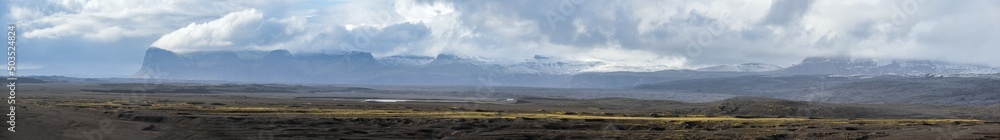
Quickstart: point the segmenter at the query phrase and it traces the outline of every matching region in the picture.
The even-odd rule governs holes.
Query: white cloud
[[[289,3],[294,1],[261,2],[255,1],[216,1],[182,0],[161,1],[157,0],[132,0],[128,1],[102,0],[87,1],[83,0],[12,0],[10,13],[5,15],[25,30],[24,38],[32,38],[55,39],[66,37],[83,37],[89,40],[101,42],[113,42],[124,37],[136,37],[159,36],[177,29],[193,22],[202,22],[213,19],[230,12],[244,9],[255,8],[260,10],[278,13],[291,12],[284,8]],[[115,31],[125,33],[114,35]],[[89,37],[96,34],[96,37]]]
[[[625,1],[569,0],[536,1],[522,0],[484,1],[411,0],[321,1],[206,1],[188,0],[166,1],[27,1],[15,0],[5,16],[23,26],[26,39],[56,39],[78,37],[94,42],[113,43],[136,37],[160,37],[149,45],[180,51],[260,49],[285,49],[295,52],[368,51],[377,56],[396,55],[419,55],[432,56],[442,53],[518,59],[541,55],[620,62],[627,65],[658,64],[681,67],[685,66],[758,62],[786,65],[798,62],[803,57],[822,55],[845,55],[886,58],[933,59],[961,62],[1000,65],[1000,55],[991,54],[999,50],[1000,18],[1000,1],[934,1],[912,0],[844,1],[711,1],[689,0],[678,1],[638,0]],[[917,8],[900,9],[899,5],[906,2],[917,2]],[[699,55],[689,54],[691,43],[698,43]]]
[[[964,11],[957,13],[936,10],[935,4],[923,4],[915,11],[940,14],[911,14],[905,24],[894,23],[891,16],[899,10],[897,1],[791,1],[761,2],[728,1],[634,1],[516,1],[351,1],[332,6],[326,12],[310,21],[321,24],[308,27],[313,29],[339,25],[352,25],[356,27],[371,27],[372,31],[362,32],[351,30],[346,33],[334,33],[340,30],[306,34],[341,34],[340,38],[333,38],[334,42],[352,45],[351,50],[369,51],[377,55],[435,55],[439,53],[448,53],[492,57],[528,58],[536,54],[559,56],[571,58],[590,58],[612,61],[649,62],[668,57],[669,61],[655,62],[675,66],[759,62],[789,65],[804,57],[822,55],[849,55],[867,57],[926,59],[939,59],[948,54],[936,52],[950,48],[927,47],[959,43],[946,41],[938,45],[914,41],[935,31],[939,34],[953,31],[939,29],[935,23],[942,19],[926,17],[932,15],[969,13],[991,10],[984,9]],[[692,38],[706,34],[709,38],[701,55],[690,55],[687,43],[698,42]],[[366,45],[355,44],[357,36],[370,37],[375,44]],[[951,19],[950,23],[958,25],[976,24],[970,19]],[[315,40],[283,44],[317,46]],[[342,49],[345,47],[326,47],[320,45],[310,50]],[[418,23],[416,27],[386,29],[393,26],[407,25]],[[600,54],[592,52],[601,48],[613,48],[620,51],[605,50]],[[631,59],[617,59],[606,56],[631,56]],[[949,59],[958,62],[975,62],[970,59]],[[555,13],[563,19],[552,20],[551,13]],[[970,42],[984,42],[990,39],[977,39]],[[271,48],[296,48],[276,46]],[[897,53],[901,51],[912,52],[903,54]]]
[[[240,50],[248,42],[259,38],[247,38],[252,34],[256,34],[258,27],[263,19],[263,15],[255,9],[249,9],[241,11],[230,13],[221,18],[200,24],[192,23],[187,26],[162,36],[160,39],[152,43],[153,47],[182,52],[204,50],[222,50],[226,49],[233,50]]]

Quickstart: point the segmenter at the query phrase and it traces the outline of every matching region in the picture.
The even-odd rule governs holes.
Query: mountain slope
[[[731,65],[722,65],[702,68],[696,69],[699,71],[704,71],[725,72],[762,72],[778,70],[782,68],[782,67],[775,65],[766,64],[760,63],[743,63],[745,64]]]

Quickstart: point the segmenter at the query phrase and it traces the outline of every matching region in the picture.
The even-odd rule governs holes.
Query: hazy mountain
[[[204,80],[221,80],[255,82],[325,83],[366,84],[444,85],[522,86],[537,86],[556,87],[564,85],[573,75],[603,63],[576,61],[540,56],[527,60],[482,59],[482,58],[443,54],[434,57],[418,56],[393,56],[377,58],[366,52],[347,52],[332,54],[292,54],[286,50],[263,51],[224,51],[177,53],[157,48],[149,48],[146,53],[142,68],[132,77],[147,78]]]
[[[816,57],[806,58],[799,64],[784,68],[775,65],[756,63],[714,66],[693,70],[666,70],[650,72],[590,72],[590,70],[608,67],[608,63],[597,61],[581,61],[539,56],[524,60],[492,59],[446,54],[441,54],[434,57],[422,56],[392,56],[376,58],[366,52],[348,52],[324,54],[293,54],[285,50],[263,51],[223,51],[176,53],[157,48],[149,48],[146,53],[142,68],[133,76],[145,78],[197,80],[217,80],[251,82],[310,83],[373,84],[509,86],[604,88],[618,88],[690,79],[718,78],[751,75],[899,75],[930,74],[999,73],[1000,69],[988,66],[956,64],[942,62],[906,60],[876,61],[869,59],[853,59],[845,57]]]
[[[759,63],[743,63],[745,64],[731,65],[724,65],[714,66],[696,69],[699,71],[703,71],[726,72],[762,72],[778,70],[782,68],[781,66]]]
[[[198,52],[179,54],[156,48],[149,48],[147,52],[141,70],[136,73],[135,77],[143,77],[167,79],[218,80],[265,82],[342,82],[353,81],[370,77],[382,67],[368,52],[347,52],[340,54],[307,54],[293,55],[284,50],[266,51],[252,51],[230,52],[225,51],[209,52]]]

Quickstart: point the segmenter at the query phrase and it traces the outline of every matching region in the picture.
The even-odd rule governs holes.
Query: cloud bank
[[[605,61],[625,65],[650,65],[682,68],[712,65],[756,62],[789,65],[809,56],[838,55],[892,59],[924,59],[1000,66],[1000,30],[1000,1],[935,1],[913,0],[855,1],[814,1],[792,0],[757,1],[673,1],[639,0],[622,1],[566,0],[539,1],[517,0],[493,1],[384,0],[358,1],[94,1],[60,0],[37,1],[13,0],[6,4],[4,20],[23,26],[23,37],[30,42],[53,42],[37,48],[68,48],[78,44],[82,46],[126,46],[128,53],[140,53],[146,47],[157,47],[180,52],[230,50],[264,50],[285,49],[295,53],[354,51],[372,52],[375,56],[408,55],[432,56],[443,53],[524,60],[538,54],[572,59]],[[40,65],[55,62],[31,62]],[[98,47],[84,49],[107,49]]]

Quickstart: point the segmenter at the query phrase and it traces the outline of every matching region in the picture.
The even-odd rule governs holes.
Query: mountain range
[[[985,74],[1000,73],[1000,68],[982,65],[949,63],[945,62],[917,60],[898,60],[878,61],[871,59],[843,57],[808,57],[798,64],[786,67],[776,65],[757,63],[712,66],[696,69],[674,69],[654,71],[645,71],[640,69],[608,72],[596,69],[610,66],[606,62],[569,60],[544,56],[536,56],[531,59],[521,60],[491,59],[445,54],[441,54],[434,57],[424,56],[392,56],[375,58],[371,53],[355,51],[331,54],[293,54],[285,50],[261,51],[221,51],[177,53],[162,49],[151,47],[146,52],[142,68],[132,76],[138,78],[239,81],[244,82],[295,83],[364,84],[413,85],[458,85],[598,88],[620,88],[690,79],[733,77],[752,75],[912,75],[935,74]]]

